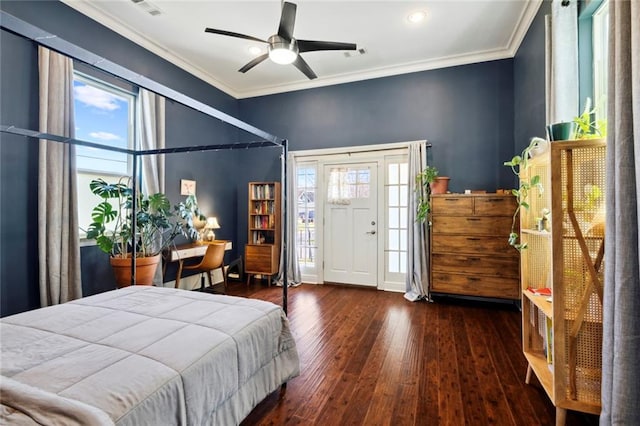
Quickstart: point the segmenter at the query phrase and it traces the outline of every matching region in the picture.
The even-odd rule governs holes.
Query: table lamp
[[[215,229],[219,229],[220,227],[216,217],[208,217],[206,221],[205,228],[204,226],[205,232],[204,239],[207,241],[214,241],[215,239],[215,234],[213,230]]]

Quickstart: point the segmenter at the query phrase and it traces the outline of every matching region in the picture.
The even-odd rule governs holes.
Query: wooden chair
[[[205,254],[199,264],[191,265],[185,265],[182,269],[189,270],[195,270],[206,274],[210,288],[213,284],[211,276],[211,271],[221,268],[222,272],[225,292],[227,287],[227,279],[224,266],[224,255],[226,242],[213,242],[208,244]],[[201,290],[204,290],[204,278],[202,278],[201,285]]]

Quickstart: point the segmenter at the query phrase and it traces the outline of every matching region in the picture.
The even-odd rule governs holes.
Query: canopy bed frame
[[[13,315],[2,319],[2,368],[0,417],[21,421],[23,415],[36,422],[62,415],[60,422],[66,424],[139,424],[149,418],[161,420],[160,424],[221,424],[238,423],[267,395],[299,374],[299,360],[287,319],[287,244],[282,245],[282,307],[263,301],[180,290],[135,285],[135,257],[132,267],[132,286],[87,297],[66,303]],[[24,137],[29,142],[44,140],[123,153],[133,157],[133,176],[138,176],[139,158],[149,155],[270,147],[280,147],[283,211],[282,241],[286,241],[287,141],[262,130],[92,53],[0,10],[0,27],[5,30],[177,102],[257,137],[257,141],[201,145],[147,150],[117,148],[1,123],[0,132]],[[150,337],[145,347],[137,347],[135,343]],[[133,178],[134,193],[139,182]],[[137,211],[134,196],[133,215]],[[122,363],[121,369],[111,367]]]
[[[157,82],[75,45],[53,34],[47,32],[5,12],[0,10],[0,27],[36,43],[138,86],[144,88],[237,128],[258,137],[258,141],[213,144],[146,150],[119,148],[18,127],[4,123],[0,124],[0,132],[24,136],[28,140],[36,142],[40,139],[56,142],[90,147],[115,152],[124,153],[133,157],[133,165],[132,176],[138,176],[139,158],[143,156],[166,154],[271,147],[280,147],[282,151],[281,158],[282,200],[283,207],[282,214],[282,241],[287,242],[287,169],[288,141],[271,134]],[[287,284],[287,244],[283,242],[281,255],[283,264],[282,282]],[[287,314],[288,286],[283,284],[282,307]],[[135,284],[135,257],[132,263],[132,284]],[[134,196],[133,202],[132,215],[136,212],[136,200]],[[133,191],[136,192],[137,180],[133,178]],[[134,235],[136,221],[132,221]]]

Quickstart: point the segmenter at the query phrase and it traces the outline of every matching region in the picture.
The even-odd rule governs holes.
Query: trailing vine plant
[[[430,197],[431,191],[430,184],[434,182],[438,175],[438,171],[435,167],[427,166],[424,170],[415,177],[416,185],[416,192],[418,195],[418,204],[416,214],[416,220],[422,222],[426,221],[430,210]]]
[[[504,166],[508,166],[518,178],[520,186],[516,189],[512,189],[512,193],[516,198],[517,206],[513,215],[511,231],[509,235],[509,244],[520,251],[527,248],[527,244],[522,242],[520,236],[516,231],[518,222],[519,215],[522,209],[528,210],[530,206],[527,201],[530,191],[535,187],[538,191],[538,195],[541,196],[544,189],[540,181],[540,175],[535,175],[531,176],[527,179],[523,179],[524,171],[528,169],[529,165],[529,161],[536,150],[541,150],[548,142],[544,139],[538,137],[534,137],[520,155],[513,156],[510,161],[504,162]]]

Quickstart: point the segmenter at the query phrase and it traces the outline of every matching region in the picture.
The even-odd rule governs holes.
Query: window
[[[297,166],[297,209],[296,232],[296,243],[299,265],[303,271],[315,270],[315,261],[317,253],[315,212],[316,206],[315,201],[317,178],[316,168],[315,164],[310,164],[306,165],[302,164]]]
[[[327,201],[333,204],[350,204],[350,199],[359,198],[368,198],[370,193],[370,171],[366,168],[355,168],[335,167],[330,170]]]
[[[408,217],[408,165],[406,161],[396,157],[387,159],[386,164],[387,171],[386,176],[386,185],[387,233],[385,254],[386,252],[386,274],[406,274],[407,253]]]
[[[134,147],[135,94],[76,71],[74,75],[74,106],[76,138],[104,145],[126,148]],[[78,202],[79,224],[82,237],[91,222],[91,210],[97,203],[97,198],[89,189],[90,180],[101,178],[110,181],[115,177],[131,175],[129,155],[82,146],[76,146],[76,162],[78,173]]]
[[[592,21],[592,39],[593,57],[593,79],[594,85],[593,89],[594,101],[594,105],[596,112],[596,120],[606,120],[607,116],[607,91],[608,69],[607,63],[608,53],[608,39],[609,27],[608,29],[609,14],[608,1],[604,1],[593,14]]]

